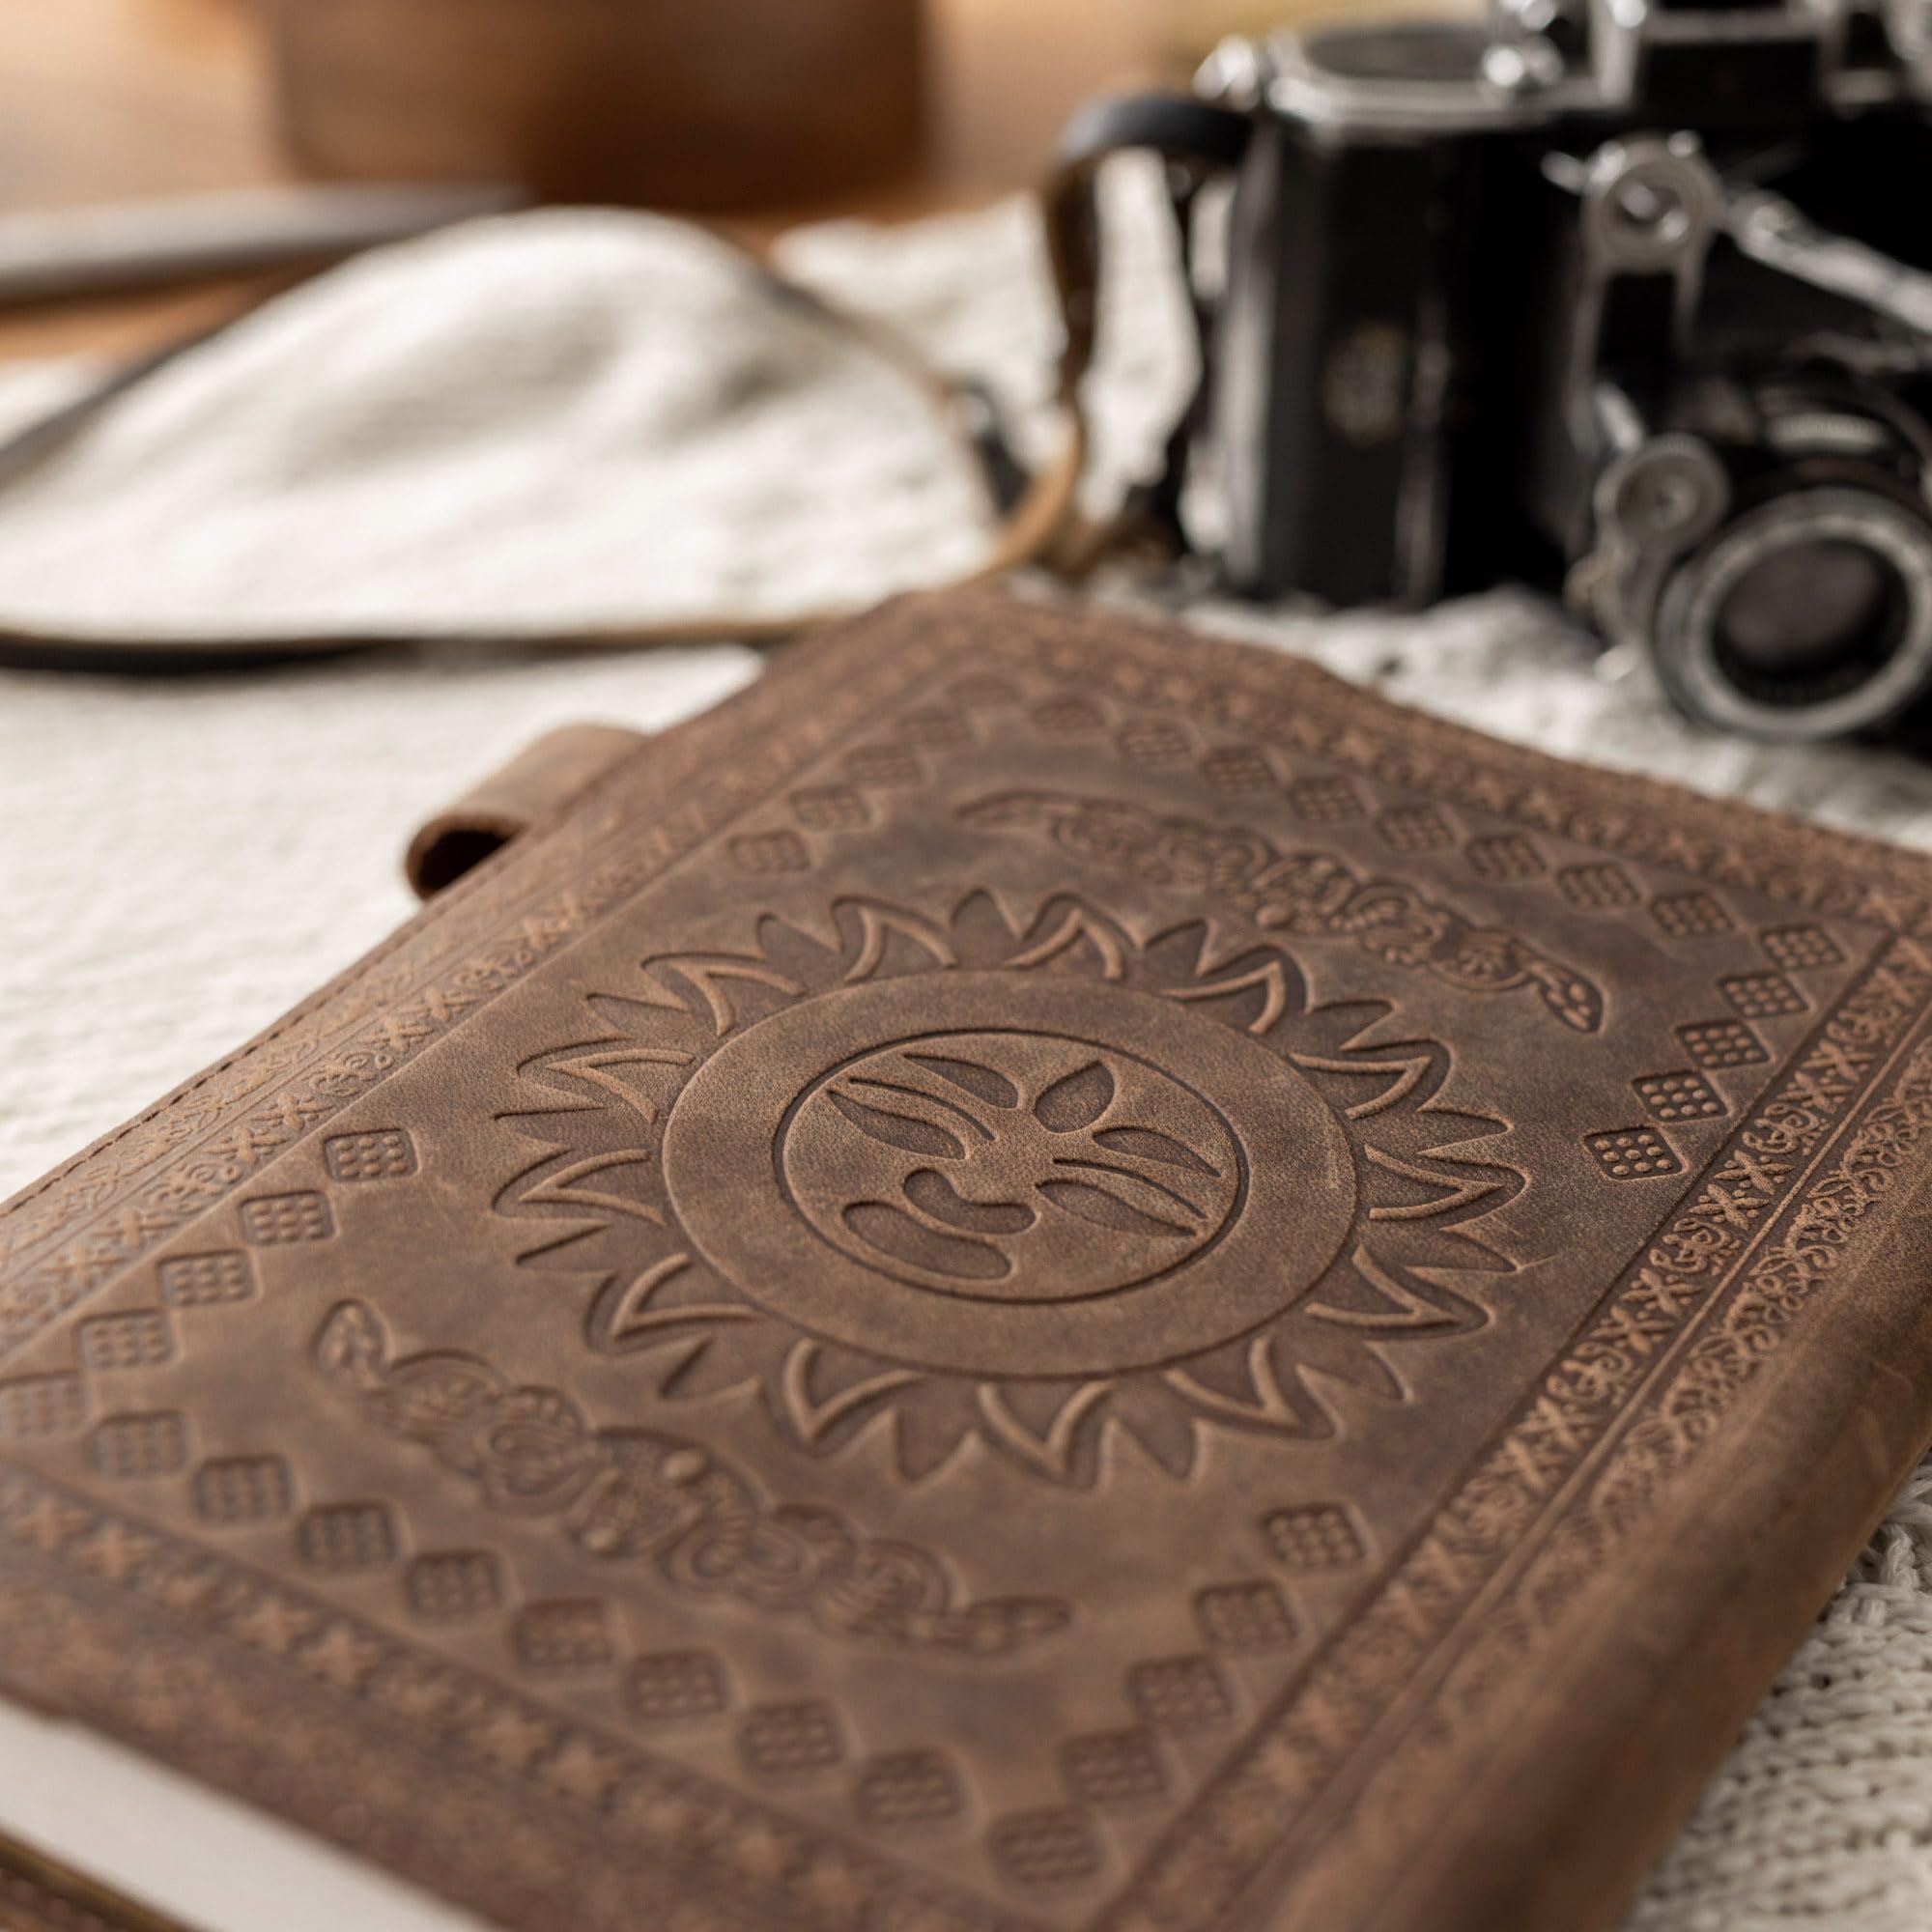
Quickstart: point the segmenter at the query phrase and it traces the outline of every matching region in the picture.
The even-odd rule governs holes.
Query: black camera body
[[[1224,46],[1204,70],[1199,92],[1249,122],[1233,194],[1225,279],[1211,306],[1201,422],[1225,499],[1224,573],[1243,594],[1309,593],[1335,605],[1419,603],[1517,580],[1557,590],[1611,641],[1640,640],[1679,707],[1705,724],[1787,742],[1872,731],[1914,710],[1932,685],[1932,8],[1814,0],[1689,7],[1653,0],[1514,0],[1487,21],[1354,26]]]

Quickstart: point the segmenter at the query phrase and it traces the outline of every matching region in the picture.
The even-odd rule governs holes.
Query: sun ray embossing
[[[1216,1429],[1290,1442],[1332,1438],[1369,1405],[1408,1399],[1403,1351],[1481,1328],[1512,1269],[1483,1227],[1523,1185],[1501,1122],[1460,1104],[1448,1049],[1413,1036],[1384,1001],[1314,1006],[1289,945],[1203,920],[1145,932],[1064,890],[1021,905],[975,892],[947,909],[841,899],[809,928],[765,915],[751,922],[751,942],[691,957],[655,955],[589,1000],[611,1033],[536,1057],[524,1071],[544,1100],[501,1124],[546,1151],[498,1197],[506,1212],[548,1224],[525,1265],[588,1296],[585,1339],[665,1402],[756,1399],[782,1438],[816,1456],[883,1435],[905,1478],[928,1479],[976,1445],[1040,1481],[1087,1487],[1125,1453],[1181,1478]],[[602,1212],[580,1184],[606,1164],[643,1180],[641,1199]],[[1214,1063],[1199,1091],[1175,1070]],[[622,1064],[624,1092],[598,1076]]]

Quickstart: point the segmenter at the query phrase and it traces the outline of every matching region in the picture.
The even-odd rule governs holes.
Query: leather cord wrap
[[[1096,101],[1074,119],[1040,198],[1047,255],[1062,328],[1055,395],[1063,430],[1057,454],[1032,473],[1014,460],[986,388],[938,370],[910,340],[883,320],[838,306],[745,250],[774,297],[891,363],[922,391],[974,466],[995,519],[993,546],[964,582],[988,581],[1032,563],[1076,579],[1106,554],[1153,533],[1172,551],[1178,538],[1178,478],[1204,383],[1170,442],[1162,479],[1132,494],[1117,514],[1097,523],[1082,519],[1077,500],[1090,448],[1083,388],[1097,344],[1103,248],[1095,178],[1106,157],[1128,149],[1150,150],[1167,159],[1187,273],[1188,209],[1202,180],[1238,161],[1249,135],[1246,116],[1182,96],[1149,94]],[[559,630],[443,633],[408,628],[155,638],[0,626],[0,664],[28,668],[143,672],[256,667],[276,662],[379,650],[450,648],[494,652],[628,649],[708,640],[770,643],[852,612],[831,608],[762,616],[722,610],[706,617]],[[93,392],[0,442],[0,516],[8,485],[30,475],[127,392],[234,324],[174,343],[115,375]]]

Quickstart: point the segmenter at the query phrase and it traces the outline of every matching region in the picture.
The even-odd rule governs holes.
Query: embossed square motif
[[[257,1246],[294,1244],[327,1239],[335,1230],[327,1199],[317,1192],[299,1192],[280,1195],[256,1197],[242,1204],[240,1217],[244,1239]]]
[[[950,1759],[938,1751],[923,1749],[889,1754],[869,1761],[859,1773],[854,1791],[856,1808],[865,1823],[876,1830],[896,1831],[950,1824],[963,1812],[965,1802],[958,1776]]]
[[[1191,754],[1190,740],[1178,726],[1165,720],[1139,720],[1121,730],[1116,741],[1123,757],[1132,763],[1151,768],[1164,767],[1185,762]]]
[[[495,1608],[502,1598],[497,1559],[484,1550],[446,1550],[427,1552],[411,1560],[404,1575],[404,1590],[410,1608],[416,1616],[433,1622],[475,1616]]]
[[[1100,1850],[1090,1826],[1083,1814],[1070,1808],[1041,1810],[1009,1816],[994,1824],[987,1837],[994,1863],[1010,1884],[1027,1890],[1045,1890],[1086,1883],[1098,1873],[1101,1863]]]
[[[730,841],[729,850],[733,862],[741,871],[756,876],[807,870],[810,865],[810,855],[802,840],[788,830],[741,837]]]
[[[396,1540],[389,1511],[380,1503],[350,1503],[322,1506],[307,1511],[298,1528],[298,1546],[303,1562],[313,1569],[332,1573],[344,1573],[384,1567],[396,1557]]]
[[[852,753],[844,761],[844,772],[854,784],[876,787],[914,787],[924,781],[924,768],[915,753],[901,746],[881,744],[866,747]]]
[[[1683,1173],[1684,1163],[1662,1137],[1647,1126],[1600,1131],[1586,1137],[1586,1145],[1596,1156],[1606,1178],[1619,1180],[1652,1179]]]
[[[1464,855],[1471,869],[1479,878],[1499,883],[1513,883],[1541,877],[1548,871],[1547,863],[1535,842],[1523,835],[1506,834],[1472,838],[1464,848]]]
[[[1692,1058],[1707,1071],[1766,1064],[1771,1057],[1765,1042],[1747,1026],[1734,1020],[1723,1019],[1693,1023],[1678,1028],[1678,1036]]]
[[[1641,895],[1638,887],[1624,868],[1611,862],[1566,867],[1556,874],[1556,884],[1563,896],[1573,905],[1586,910],[1617,910],[1636,904]]]
[[[261,1455],[220,1459],[205,1463],[196,1472],[192,1484],[195,1512],[207,1521],[221,1525],[244,1523],[286,1515],[292,1504],[292,1483],[287,1463],[277,1455]]]
[[[1377,828],[1384,841],[1399,852],[1413,854],[1442,850],[1454,843],[1455,835],[1441,814],[1433,808],[1422,806],[1392,809],[1377,819]]]
[[[242,1250],[227,1250],[175,1257],[161,1263],[157,1270],[157,1282],[163,1301],[176,1308],[194,1308],[245,1300],[255,1292],[248,1256]]]
[[[1345,1569],[1362,1561],[1367,1552],[1348,1506],[1325,1502],[1281,1508],[1262,1518],[1260,1530],[1269,1551],[1282,1568],[1299,1572],[1319,1572]]]
[[[1774,1018],[1798,1014],[1807,1010],[1809,1003],[1793,982],[1778,972],[1764,972],[1730,976],[1719,980],[1719,989],[1745,1019]]]
[[[1775,963],[1788,973],[1828,968],[1843,964],[1846,955],[1830,933],[1815,924],[1770,929],[1759,934],[1759,943]]]
[[[1207,1587],[1195,1596],[1195,1617],[1206,1640],[1218,1648],[1233,1650],[1266,1649],[1293,1642],[1296,1634],[1295,1621],[1285,1599],[1274,1585],[1263,1579]]]
[[[1156,1728],[1183,1733],[1218,1727],[1231,1720],[1234,1706],[1227,1683],[1218,1668],[1206,1657],[1190,1656],[1148,1662],[1134,1666],[1128,1673],[1127,1688],[1130,1701],[1145,1721]]]
[[[78,1376],[63,1373],[15,1378],[0,1383],[0,1436],[19,1440],[71,1433],[83,1427],[88,1413],[84,1386]]]
[[[1652,901],[1651,913],[1658,924],[1670,936],[1683,939],[1723,935],[1735,930],[1735,923],[1725,906],[1713,895],[1699,891],[1660,896]]]
[[[709,1719],[724,1711],[730,1700],[729,1683],[723,1661],[714,1653],[702,1650],[682,1650],[653,1653],[637,1659],[631,1666],[626,1681],[627,1704],[633,1718],[646,1725],[669,1724]]]
[[[1336,778],[1311,777],[1294,781],[1286,787],[1287,803],[1296,817],[1311,825],[1336,825],[1359,819],[1366,815],[1366,808],[1357,790],[1345,780]]]
[[[871,810],[862,793],[849,786],[834,785],[808,788],[792,793],[790,802],[794,816],[800,825],[810,831],[832,832],[862,829],[871,821]]]
[[[518,1661],[526,1668],[542,1672],[582,1670],[608,1665],[615,1656],[607,1607],[599,1599],[541,1602],[525,1607],[511,1622],[511,1644]]]
[[[1276,775],[1266,753],[1257,747],[1237,746],[1216,750],[1203,758],[1200,767],[1202,776],[1214,790],[1230,797],[1243,797],[1271,791],[1276,785]]]
[[[1640,1099],[1656,1119],[1666,1123],[1718,1118],[1726,1112],[1725,1104],[1701,1075],[1690,1069],[1639,1077],[1633,1084]]]
[[[963,748],[973,743],[974,731],[969,720],[958,712],[932,705],[908,713],[900,727],[908,743],[937,751],[950,751]]]
[[[186,1464],[186,1419],[176,1411],[118,1415],[102,1420],[93,1437],[93,1461],[99,1473],[117,1480],[138,1480],[178,1472]]]
[[[163,1365],[174,1357],[174,1342],[171,1324],[163,1309],[127,1311],[91,1318],[80,1323],[78,1333],[81,1360],[87,1368],[98,1371],[145,1369]]]
[[[1076,1737],[1062,1747],[1062,1770],[1070,1794],[1080,1802],[1101,1808],[1141,1804],[1164,1797],[1170,1782],[1157,1743],[1147,1730],[1134,1729]]]
[[[1091,736],[1105,729],[1106,716],[1097,705],[1086,698],[1066,696],[1047,700],[1034,707],[1032,716],[1035,726],[1043,735],[1059,738],[1074,738]]]
[[[759,1706],[747,1714],[739,1730],[739,1748],[747,1767],[761,1776],[778,1778],[810,1775],[840,1762],[845,1750],[837,1719],[828,1705],[814,1699]]]
[[[331,1137],[324,1142],[325,1160],[331,1178],[343,1182],[360,1182],[404,1178],[416,1172],[416,1154],[412,1137],[402,1129],[390,1128]]]

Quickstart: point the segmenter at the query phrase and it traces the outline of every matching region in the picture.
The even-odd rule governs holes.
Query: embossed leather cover
[[[14,1695],[77,1716],[517,1927],[1447,1931],[1604,1925],[1840,1573],[1928,1433],[1927,1179],[1932,1178],[1932,866],[1896,852],[1541,758],[1394,709],[1299,664],[1106,617],[979,596],[903,602],[786,657],[747,696],[625,757],[562,820],[526,835],[280,1026],[15,1203],[0,1221],[0,1677]]]

